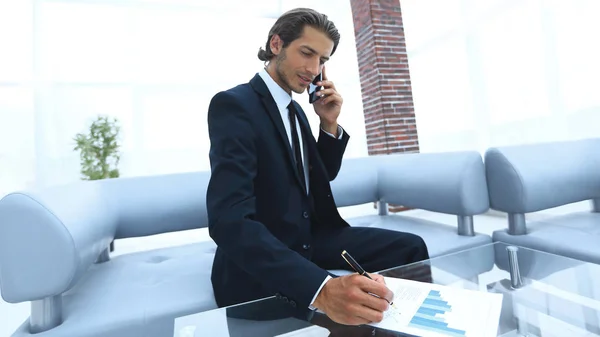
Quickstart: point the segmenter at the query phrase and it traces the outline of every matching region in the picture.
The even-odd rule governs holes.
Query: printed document
[[[369,324],[375,327],[425,337],[496,337],[502,305],[502,294],[482,292],[408,280],[386,277],[385,281],[389,289],[395,293],[393,303],[385,313],[382,322]]]

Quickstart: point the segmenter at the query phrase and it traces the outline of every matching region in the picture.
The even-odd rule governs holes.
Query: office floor
[[[116,243],[115,255],[127,254],[133,252],[189,243],[207,240],[211,240],[206,229],[201,229],[190,231],[165,234],[149,237],[121,240]],[[29,315],[30,303],[11,304],[4,302],[0,297],[0,337],[8,337]],[[495,230],[506,227],[506,219],[502,214],[492,212],[474,217],[475,227],[477,232],[490,235]],[[577,211],[590,210],[590,203],[582,202],[527,215],[527,221],[534,221],[552,216]],[[443,223],[449,226],[456,226],[456,216],[441,214],[420,210],[412,210],[402,213],[412,216]],[[372,214],[376,212],[371,204],[341,209],[340,210],[341,215],[346,218],[363,214]]]

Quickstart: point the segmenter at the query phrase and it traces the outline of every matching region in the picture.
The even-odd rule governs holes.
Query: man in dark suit
[[[372,279],[356,274],[337,277],[328,273],[327,269],[350,269],[339,253],[346,249],[368,271],[377,271],[429,258],[427,248],[421,237],[412,234],[373,228],[350,227],[339,215],[329,183],[338,173],[350,135],[337,124],[343,101],[334,84],[327,76],[324,65],[336,50],[340,36],[334,24],[324,15],[309,9],[296,9],[283,14],[271,28],[265,48],[257,56],[267,64],[250,82],[216,94],[210,102],[208,118],[210,142],[211,177],[207,193],[207,204],[210,234],[218,246],[212,270],[212,283],[217,304],[221,307],[275,295],[293,307],[319,309],[336,322],[353,325],[380,321],[393,296],[380,275],[371,275]],[[301,95],[320,72],[323,76],[319,100],[312,105],[320,120],[318,142],[314,137],[304,111],[292,98],[292,91]]]

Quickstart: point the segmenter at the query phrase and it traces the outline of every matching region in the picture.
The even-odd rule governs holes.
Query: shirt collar
[[[259,72],[259,76],[262,78],[276,103],[280,111],[285,111],[293,98],[290,95],[274,81],[270,75],[266,70],[267,69],[263,69]]]

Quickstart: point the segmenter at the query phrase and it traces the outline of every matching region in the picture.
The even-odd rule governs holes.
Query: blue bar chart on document
[[[435,290],[431,290],[410,321],[409,326],[430,331],[438,332],[444,335],[460,337],[462,336],[466,336],[466,330],[454,328],[450,327],[447,321],[447,317],[452,313],[452,306],[441,297],[440,291]]]
[[[502,303],[502,294],[482,292],[472,290],[452,288],[444,286],[407,280],[391,278],[385,278],[386,285],[395,293],[393,304],[385,314],[382,322],[371,325],[385,329],[426,337],[493,337],[497,336],[497,331]]]

